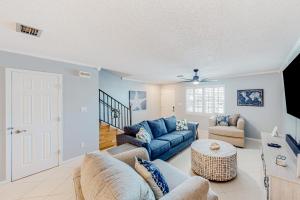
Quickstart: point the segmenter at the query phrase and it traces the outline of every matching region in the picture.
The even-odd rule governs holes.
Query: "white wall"
[[[111,72],[107,70],[102,69],[99,73],[99,88],[113,97],[122,103],[126,106],[129,106],[129,90],[143,91],[147,91],[147,110],[143,111],[133,111],[132,116],[133,124],[144,120],[155,119],[160,117],[160,87],[159,85],[147,84],[131,81],[125,80],[121,80],[121,77],[116,74]]]
[[[246,137],[256,138],[260,138],[260,131],[271,131],[276,124],[282,132],[283,107],[282,104],[282,84],[281,75],[276,73],[276,74],[259,75],[235,78],[227,79],[214,83],[207,83],[210,84],[223,84],[225,87],[225,114],[240,113],[246,120]],[[174,85],[166,85],[161,87],[163,88],[167,87],[175,89],[175,106],[176,104],[175,112],[177,117],[199,122],[199,128],[203,130],[208,130],[208,120],[210,116],[206,115],[197,115],[187,114],[185,111],[185,89],[186,85],[180,84],[176,84]],[[245,107],[237,106],[237,89],[264,89],[264,107]]]
[[[5,165],[5,145],[4,141],[5,137],[8,133],[5,129],[4,119],[5,115],[5,68],[13,68],[30,70],[57,73],[63,75],[63,160],[67,160],[82,154],[86,152],[93,151],[98,149],[98,130],[99,126],[98,117],[98,102],[97,98],[98,94],[98,70],[86,67],[60,62],[28,56],[0,51],[0,146],[0,181],[4,179]],[[89,71],[92,75],[90,79],[86,79],[78,77],[78,70]],[[87,113],[81,113],[80,110],[81,106],[85,106],[89,109]],[[81,149],[81,142],[85,142],[85,147]]]

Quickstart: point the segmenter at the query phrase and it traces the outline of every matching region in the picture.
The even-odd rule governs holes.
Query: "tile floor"
[[[218,195],[220,200],[266,200],[263,182],[263,173],[262,164],[260,158],[260,143],[256,142],[257,141],[248,140],[244,149],[238,148],[238,173],[236,178],[228,182],[223,183],[215,182],[211,182],[211,187]],[[171,159],[169,163],[173,165],[179,169],[191,175],[194,175],[191,170],[190,155],[190,148],[188,148],[179,155]]]
[[[82,158],[78,158],[63,165],[29,177],[12,183],[0,184],[0,199],[3,200],[73,200],[75,198],[72,180],[72,172],[74,168],[80,164]],[[260,158],[260,145],[257,141],[248,140],[244,149],[238,148],[238,176],[234,180],[224,183],[219,183],[211,182],[211,187],[219,196],[221,200],[261,200],[265,199],[264,194],[262,166]],[[179,169],[193,175],[190,169],[190,147],[170,160],[170,163]]]

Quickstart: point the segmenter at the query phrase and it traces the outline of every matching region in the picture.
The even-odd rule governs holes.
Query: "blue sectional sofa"
[[[125,143],[129,143],[139,147],[143,147],[147,149],[151,160],[158,159],[167,160],[181,151],[188,147],[196,138],[198,123],[190,122],[188,124],[188,130],[180,131],[176,131],[176,118],[177,117],[173,116],[168,118],[161,118],[156,120],[152,120],[144,121],[134,125],[130,126],[124,128],[124,134],[117,135],[117,144],[120,145]],[[147,131],[151,136],[151,143],[146,143],[136,138],[136,135],[141,127],[147,130]]]

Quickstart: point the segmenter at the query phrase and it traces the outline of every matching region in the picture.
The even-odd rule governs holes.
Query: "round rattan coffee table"
[[[203,140],[198,140],[192,143],[191,148],[191,152],[192,162],[191,160],[192,169],[195,173],[209,180],[216,181],[228,181],[236,177],[237,173],[237,153],[236,148],[232,145],[226,142],[217,140],[207,139],[201,139]],[[216,150],[211,150],[209,146],[213,143],[217,143],[220,145],[220,149]]]

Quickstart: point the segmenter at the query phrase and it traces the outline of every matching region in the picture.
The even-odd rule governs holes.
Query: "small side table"
[[[192,143],[191,147],[192,161],[192,170],[197,174],[207,179],[214,181],[229,181],[237,176],[237,153],[236,148],[232,145],[226,142],[217,140],[207,139],[202,139],[196,141]],[[213,143],[217,143],[220,145],[220,149],[216,150],[211,150],[209,146]]]

